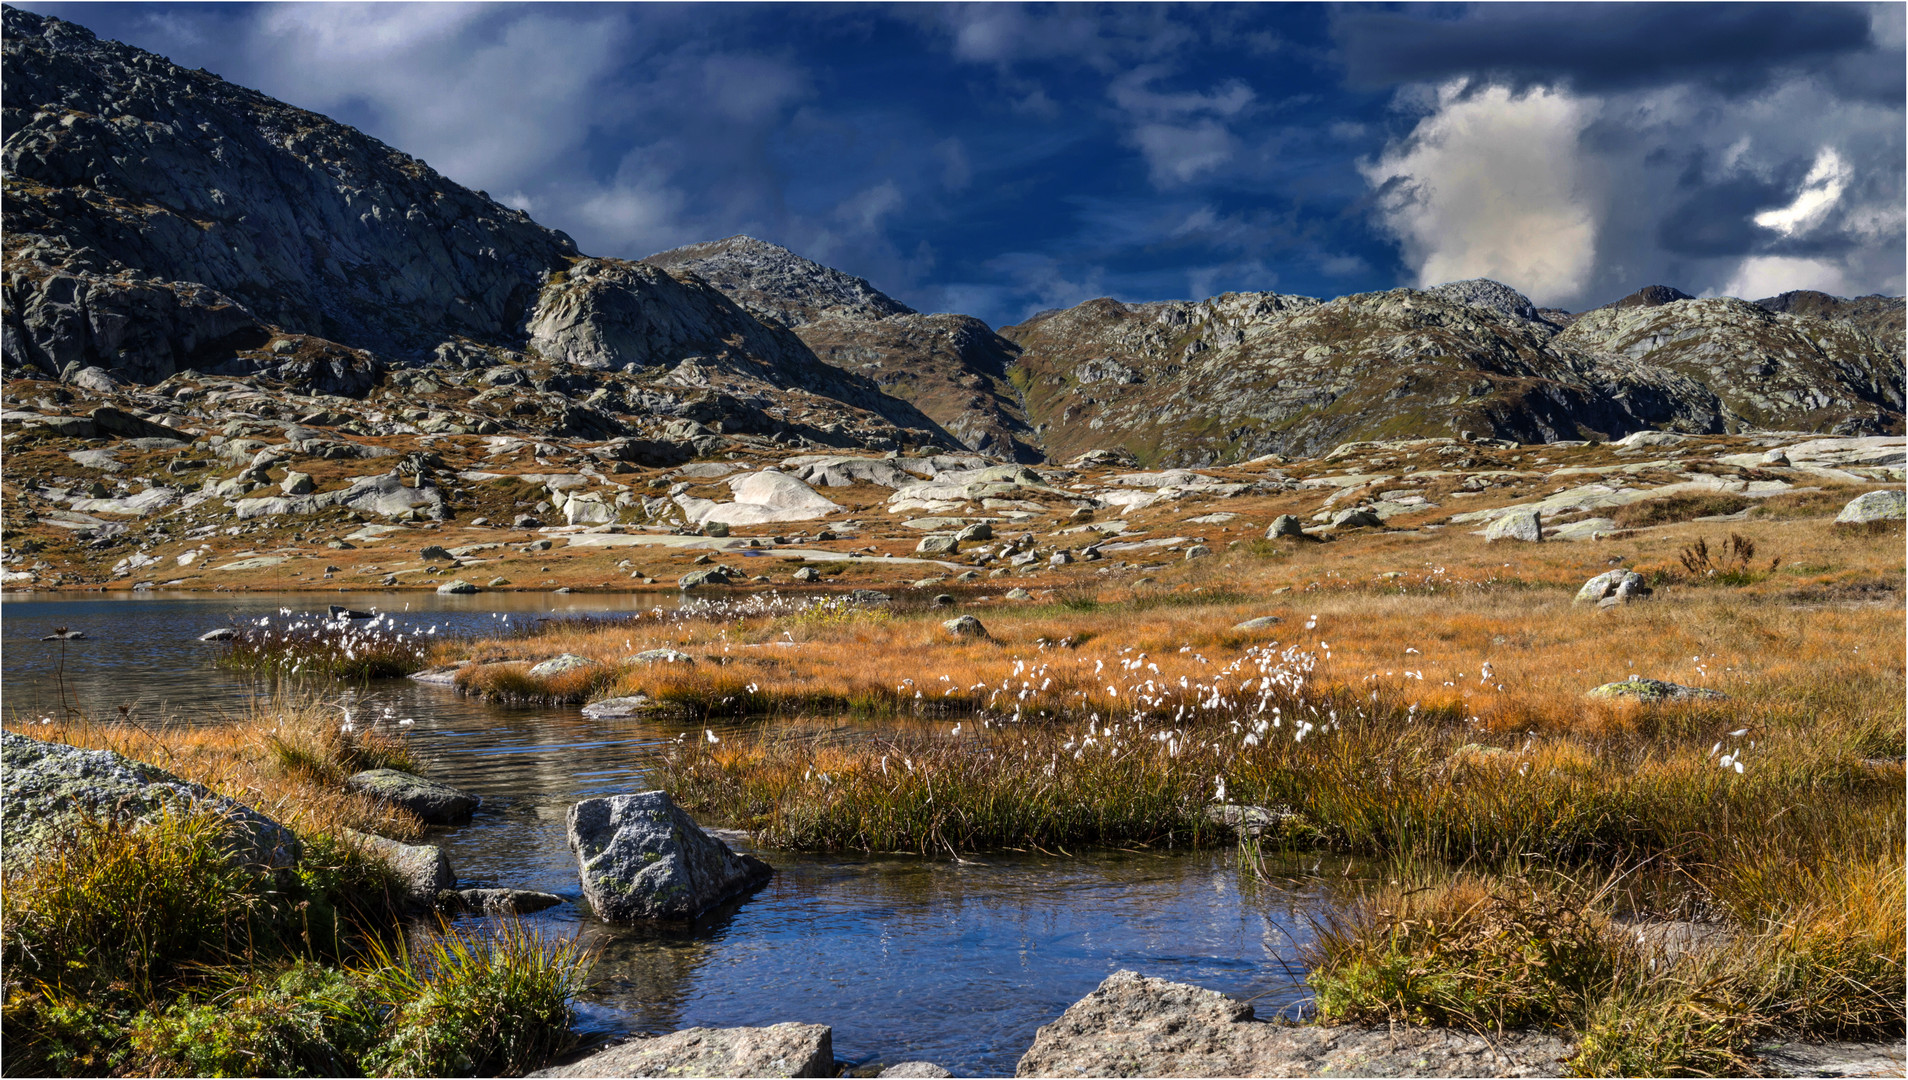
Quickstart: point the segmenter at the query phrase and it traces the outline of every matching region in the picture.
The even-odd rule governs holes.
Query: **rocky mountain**
[[[763,323],[714,287],[648,265],[582,258],[570,239],[350,127],[96,35],[74,24],[9,8],[4,13],[4,359],[9,375],[73,376],[97,368],[93,381],[151,385],[181,372],[263,379],[321,394],[389,394],[395,401],[426,405],[439,427],[636,436],[675,421],[831,445],[956,445],[934,422],[863,375],[822,364],[782,323]],[[444,399],[415,401],[386,375],[392,366],[438,368]],[[477,370],[485,374],[460,397],[454,388]]]
[[[744,235],[655,254],[642,261],[702,278],[761,319],[789,327],[821,360],[841,370],[872,379],[881,389],[915,405],[968,448],[1016,461],[1038,461],[1042,456],[1008,373],[1019,350],[979,319],[959,314],[921,314],[875,289],[864,280],[808,260],[780,246]]]
[[[1638,299],[1562,320],[1497,282],[1474,281],[1344,297],[1330,301],[1273,294],[1228,294],[1205,301],[1129,305],[1102,298],[1001,331],[1022,348],[1015,376],[1044,449],[1056,459],[1101,447],[1122,446],[1149,464],[1191,465],[1244,459],[1263,454],[1311,455],[1354,440],[1474,433],[1529,442],[1614,437],[1650,427],[1709,433],[1759,427],[1862,433],[1901,430],[1903,372],[1899,342],[1885,343],[1853,325],[1770,311],[1736,300],[1675,300],[1647,290]]]
[[[1900,354],[1904,344],[1904,298],[1871,295],[1848,299],[1810,290],[1798,290],[1755,301],[1755,305],[1770,311],[1847,323],[1868,333],[1885,346]]]

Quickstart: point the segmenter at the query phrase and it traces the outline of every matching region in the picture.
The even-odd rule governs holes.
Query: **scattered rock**
[[[975,522],[964,527],[954,535],[957,540],[963,542],[974,542],[991,540],[994,536],[993,530],[989,522]]]
[[[1212,552],[1208,546],[1201,544],[1196,544],[1187,549],[1184,556],[1185,561],[1189,561],[1210,556]]]
[[[640,694],[604,699],[586,704],[582,710],[584,716],[594,719],[618,719],[665,714],[671,711],[670,707],[659,703],[647,695]]]
[[[1007,591],[1004,598],[1013,601],[1028,601],[1033,599],[1032,595],[1027,589],[1017,587]]]
[[[567,824],[569,846],[577,855],[584,895],[599,918],[609,922],[664,919],[689,920],[762,884],[774,873],[769,866],[751,855],[736,853],[700,828],[660,790],[586,800],[570,808]]]
[[[469,821],[474,810],[481,805],[481,798],[461,791],[447,785],[395,769],[374,769],[357,773],[346,779],[345,787],[408,810],[427,823],[439,825],[460,825]]]
[[[1508,540],[1539,542],[1543,539],[1540,513],[1531,509],[1517,509],[1498,517],[1489,525],[1484,534],[1487,541]]]
[[[438,586],[436,590],[437,594],[452,595],[463,595],[474,594],[479,591],[477,586],[461,579],[456,579]]]
[[[1288,514],[1281,514],[1276,517],[1266,531],[1266,539],[1293,538],[1301,538],[1305,535],[1302,530],[1302,523],[1298,517]]]
[[[442,849],[434,845],[413,845],[348,829],[346,834],[367,852],[379,858],[393,871],[405,900],[413,906],[435,906],[441,893],[456,888],[456,877],[453,867]]]
[[[1597,575],[1584,584],[1574,598],[1573,603],[1591,603],[1614,597],[1624,597],[1648,595],[1652,592],[1641,575],[1631,570],[1619,568]]]
[[[647,650],[634,654],[627,658],[627,662],[645,664],[662,663],[694,665],[695,659],[690,654],[667,648],[660,648]]]
[[[958,553],[959,547],[959,540],[953,535],[926,536],[917,544],[916,552],[920,554],[937,555],[952,555]]]
[[[533,913],[563,903],[563,898],[554,894],[539,891],[507,888],[465,888],[448,894],[438,893],[440,904],[451,907],[450,898],[455,897],[454,907],[471,912],[492,915],[519,915]]]
[[[221,642],[233,640],[238,636],[236,630],[228,627],[211,630],[199,636],[197,640],[203,642]]]
[[[680,577],[678,583],[680,589],[685,591],[711,585],[725,585],[731,582],[730,574],[723,568],[716,567],[705,570],[693,571]]]
[[[298,496],[310,494],[315,490],[315,486],[310,475],[299,471],[289,471],[280,485],[281,492],[288,496]]]
[[[539,663],[531,667],[527,673],[530,678],[547,679],[580,669],[598,666],[598,661],[578,655],[566,653]]]
[[[963,615],[956,618],[944,621],[941,625],[944,631],[949,635],[956,638],[986,638],[988,634],[983,624],[973,615]]]
[[[1727,694],[1706,688],[1688,686],[1634,676],[1625,680],[1601,685],[1587,692],[1587,696],[1602,698],[1618,698],[1627,697],[1648,703],[1694,699],[1727,700]]]
[[[864,589],[854,589],[849,595],[850,602],[858,605],[869,606],[875,606],[888,603],[892,600],[887,593],[876,590]]]
[[[1344,529],[1366,527],[1383,527],[1383,520],[1375,513],[1365,508],[1349,508],[1335,513],[1330,520],[1330,526],[1335,529]]]
[[[1231,629],[1241,631],[1253,631],[1267,629],[1282,623],[1282,617],[1267,615],[1246,620],[1234,625]]]
[[[232,858],[246,865],[275,869],[295,867],[300,855],[300,843],[289,829],[251,808],[148,764],[106,750],[89,750],[0,731],[0,800],[6,811],[0,818],[0,839],[12,864],[75,834],[83,817],[114,818],[148,824],[168,808],[219,815],[229,822],[225,841]]]
[[[635,1038],[572,1063],[528,1074],[533,1077],[824,1077],[836,1075],[831,1027],[816,1024],[782,1023],[765,1027],[691,1028],[660,1036]]]
[[[1837,523],[1859,524],[1908,518],[1908,496],[1900,489],[1867,492],[1849,502],[1835,519]]]
[[[814,582],[820,580],[821,574],[816,568],[809,566],[803,566],[792,573],[792,579],[799,582]]]
[[[420,550],[419,557],[428,561],[454,561],[454,556],[445,548],[439,545],[429,545]]]
[[[1118,971],[1052,1023],[1040,1028],[1032,1046],[1019,1061],[1016,1076],[1433,1076],[1508,1077],[1564,1075],[1563,1060],[1571,1048],[1551,1035],[1517,1032],[1494,1033],[1487,1037],[1440,1028],[1289,1025],[1256,1021],[1252,1006],[1204,988]]]

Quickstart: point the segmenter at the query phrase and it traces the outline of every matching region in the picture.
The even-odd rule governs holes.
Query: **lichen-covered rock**
[[[1233,626],[1232,629],[1236,631],[1254,631],[1272,628],[1282,623],[1282,617],[1278,616],[1268,615],[1245,620]]]
[[[479,591],[477,586],[461,579],[456,579],[438,586],[436,590],[437,594],[450,595],[465,595],[474,594]]]
[[[950,636],[957,638],[984,638],[988,636],[985,626],[973,615],[963,615],[958,617],[944,621],[941,628]]]
[[[1038,1033],[1017,1067],[1016,1076],[1120,1077],[1433,1076],[1512,1077],[1562,1075],[1568,1045],[1551,1035],[1499,1031],[1488,1037],[1453,1030],[1402,1025],[1385,1027],[1292,1025],[1257,1021],[1251,1005],[1199,987],[1118,971]]]
[[[394,769],[375,769],[360,772],[345,779],[345,788],[403,808],[429,824],[454,825],[466,823],[482,801],[480,797],[432,780]]]
[[[457,879],[454,869],[444,851],[436,845],[413,845],[370,834],[347,829],[347,835],[365,851],[381,860],[391,869],[405,900],[413,906],[435,906],[441,893],[455,888]]]
[[[959,541],[955,535],[933,535],[922,538],[915,549],[918,554],[937,555],[952,555],[957,553],[959,549]]]
[[[1726,694],[1708,688],[1694,687],[1658,680],[1634,676],[1624,680],[1601,685],[1587,692],[1588,696],[1600,698],[1629,698],[1648,703],[1696,699],[1721,700],[1728,698]]]
[[[1868,492],[1850,501],[1837,516],[1836,522],[1858,524],[1908,518],[1908,497],[1901,489]]]
[[[530,1073],[534,1077],[832,1077],[837,1071],[832,1051],[832,1028],[818,1024],[782,1023],[764,1027],[690,1028],[655,1037],[638,1037],[566,1065]]]
[[[661,790],[586,800],[571,807],[567,820],[568,843],[578,858],[584,895],[599,918],[611,923],[647,920],[689,920],[766,882],[773,869],[752,855],[739,854],[700,828]]]
[[[1620,568],[1597,575],[1586,582],[1573,599],[1573,603],[1595,603],[1608,597],[1648,595],[1651,591],[1642,575],[1630,570]]]
[[[546,679],[577,670],[599,666],[599,662],[587,657],[566,653],[533,665],[526,673],[531,678]]]
[[[1349,508],[1333,514],[1330,523],[1333,529],[1343,529],[1367,527],[1371,528],[1382,527],[1384,523],[1381,517],[1368,508]]]
[[[227,845],[233,858],[248,865],[278,869],[296,866],[301,844],[289,829],[251,808],[152,765],[106,750],[87,750],[60,743],[45,742],[8,732],[0,732],[0,834],[9,860],[27,856],[73,835],[83,817],[107,818],[149,823],[168,811],[219,815],[228,822]]]
[[[659,702],[645,694],[638,693],[633,695],[603,699],[586,704],[582,710],[584,716],[594,719],[625,719],[635,717],[658,717],[670,715],[678,711],[678,707]]]
[[[1298,517],[1288,514],[1281,514],[1274,518],[1265,534],[1267,539],[1273,539],[1303,537],[1303,524]]]
[[[665,648],[658,648],[641,651],[628,657],[626,662],[641,664],[653,664],[657,663],[695,665],[695,658],[689,654],[676,650]]]
[[[563,903],[563,898],[554,894],[533,890],[505,888],[467,888],[448,893],[439,893],[437,899],[441,907],[491,915],[517,915],[533,913]]]
[[[1529,542],[1539,542],[1543,539],[1540,514],[1535,509],[1519,508],[1498,516],[1484,532],[1486,541],[1511,540]]]

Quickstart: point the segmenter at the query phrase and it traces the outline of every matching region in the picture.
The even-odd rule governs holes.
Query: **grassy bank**
[[[549,940],[513,924],[466,931],[404,925],[392,872],[351,838],[351,829],[414,840],[423,826],[411,815],[341,789],[342,777],[366,767],[416,767],[401,739],[345,723],[318,701],[272,707],[237,721],[207,725],[34,724],[17,727],[23,733],[150,761],[264,812],[297,832],[304,848],[296,870],[276,872],[229,856],[224,822],[213,816],[168,813],[149,823],[90,820],[59,844],[30,854],[9,854],[0,906],[8,1075],[511,1075],[530,1070],[571,1045],[572,1006],[592,959],[571,943]]]

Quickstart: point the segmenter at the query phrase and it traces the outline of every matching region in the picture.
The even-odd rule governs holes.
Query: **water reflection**
[[[401,679],[351,690],[360,715],[415,721],[408,728],[438,778],[485,797],[471,825],[437,834],[465,884],[551,891],[572,901],[531,918],[557,934],[579,933],[604,952],[584,1013],[586,1027],[600,1033],[800,1021],[832,1024],[837,1055],[852,1062],[933,1059],[959,1074],[1009,1075],[1037,1029],[1120,967],[1255,998],[1262,1016],[1302,1001],[1296,950],[1309,938],[1308,915],[1333,902],[1332,883],[1356,867],[1292,863],[1270,884],[1240,873],[1230,852],[1104,852],[1070,859],[1014,854],[953,861],[758,851],[778,872],[758,894],[685,927],[611,928],[586,917],[564,827],[568,807],[579,799],[644,788],[646,760],[686,728],[652,721],[590,721],[574,708],[502,708]],[[56,644],[36,640],[58,624],[87,629],[90,641],[69,644],[65,675],[75,695],[96,714],[135,700],[149,718],[168,704],[190,703],[188,716],[242,706],[262,689],[211,666],[216,650],[193,639],[226,619],[275,616],[282,607],[323,613],[328,595],[9,600],[0,609],[6,708],[16,716],[51,697]],[[644,610],[655,598],[501,594],[376,598],[353,594],[351,605],[399,612],[406,625],[462,634],[541,615]]]

